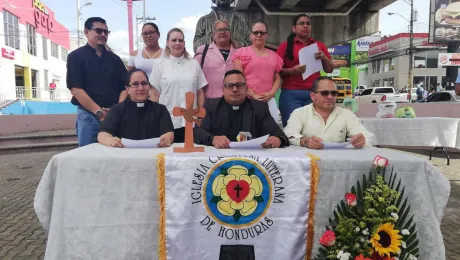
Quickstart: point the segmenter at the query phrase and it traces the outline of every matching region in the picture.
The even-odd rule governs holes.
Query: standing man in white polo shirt
[[[354,113],[349,110],[336,106],[336,98],[338,94],[337,88],[334,82],[328,77],[319,77],[314,81],[310,95],[313,102],[312,104],[294,110],[289,119],[287,125],[284,129],[286,135],[289,139],[291,145],[301,146],[312,149],[322,149],[324,146],[323,142],[329,142],[342,143],[347,141],[347,137],[351,139],[351,144],[356,148],[361,148],[365,146],[371,146],[375,137],[366,130]]]

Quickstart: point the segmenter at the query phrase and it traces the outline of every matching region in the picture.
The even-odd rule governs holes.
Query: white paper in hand
[[[350,148],[352,147],[351,142],[351,141],[343,143],[323,142],[324,148],[325,149],[341,149]]]
[[[230,142],[230,148],[251,149],[260,149],[262,148],[261,145],[266,142],[269,136],[270,135],[267,135],[262,137],[246,141],[240,142]]]
[[[323,70],[323,66],[321,60],[317,60],[315,57],[315,52],[316,54],[319,50],[317,43],[315,43],[308,46],[302,48],[299,52],[299,64],[302,65],[306,65],[306,70],[302,75],[304,80],[306,79],[313,74],[322,70]]]
[[[140,140],[134,140],[122,138],[121,141],[125,148],[157,148],[157,147],[160,142],[160,138],[155,138]]]

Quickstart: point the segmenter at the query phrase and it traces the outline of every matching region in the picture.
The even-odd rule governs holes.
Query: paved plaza
[[[16,260],[25,259],[30,260],[43,259],[46,241],[46,237],[33,209],[33,200],[38,183],[48,162],[58,152],[38,152],[32,153],[1,155],[0,160],[0,260]],[[439,168],[450,180],[452,188],[451,194],[441,226],[446,248],[446,259],[451,260],[460,260],[460,154],[452,154],[451,166],[447,166],[444,158],[433,158],[433,164]],[[421,151],[415,155],[425,157],[429,152]]]

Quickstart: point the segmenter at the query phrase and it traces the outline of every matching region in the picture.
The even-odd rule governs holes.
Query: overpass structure
[[[312,18],[312,37],[323,42],[328,46],[348,41],[378,32],[379,18],[379,11],[397,0],[236,0],[235,6],[237,11],[245,15],[250,26],[256,20],[262,19],[268,23],[269,36],[267,45],[275,49],[281,42],[285,41],[291,31],[292,25],[292,20],[297,14],[305,13]]]

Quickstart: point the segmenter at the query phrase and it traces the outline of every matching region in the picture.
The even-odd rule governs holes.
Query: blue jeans
[[[279,100],[279,109],[281,114],[283,127],[285,127],[291,114],[295,109],[311,104],[312,102],[310,95],[311,91],[301,90],[288,90],[282,89]]]
[[[78,106],[77,113],[76,128],[79,146],[80,147],[93,143],[97,143],[97,136],[100,130],[101,123],[99,119],[92,113],[79,107]]]

